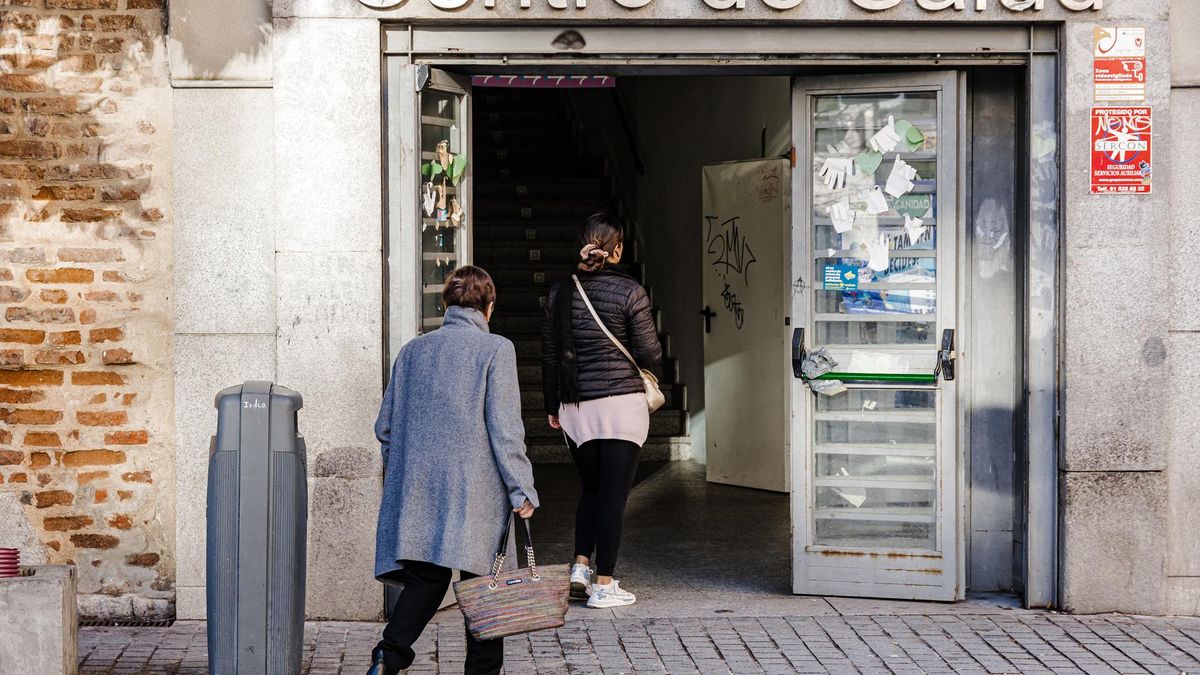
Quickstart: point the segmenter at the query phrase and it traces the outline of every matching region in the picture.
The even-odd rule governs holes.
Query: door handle
[[[806,351],[804,345],[804,328],[798,327],[793,329],[792,344],[792,365],[794,378],[802,379],[803,373],[803,362],[806,357]]]
[[[705,323],[705,333],[711,333],[712,324],[712,320],[717,314],[712,310],[710,306],[706,305],[699,313],[704,317]]]
[[[941,347],[938,353],[934,373],[935,381],[940,374],[946,381],[953,381],[955,378],[955,362],[956,358],[955,343],[955,329],[944,329],[942,336]]]

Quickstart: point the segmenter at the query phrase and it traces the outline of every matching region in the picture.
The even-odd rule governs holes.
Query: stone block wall
[[[163,0],[5,0],[0,7],[0,313],[0,492],[13,493],[52,563],[74,563],[78,568],[81,615],[106,618],[172,616],[175,584],[170,293],[169,167],[170,97],[165,55]]]

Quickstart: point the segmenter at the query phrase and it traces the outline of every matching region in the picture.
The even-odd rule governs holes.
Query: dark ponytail
[[[623,233],[621,227],[611,215],[605,212],[599,212],[588,217],[583,226],[580,237],[581,250],[580,255],[581,260],[578,265],[578,270],[588,273],[599,271],[608,264],[616,249],[623,242]]]

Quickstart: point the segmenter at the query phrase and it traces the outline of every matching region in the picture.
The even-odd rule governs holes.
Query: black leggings
[[[633,442],[613,439],[597,439],[578,446],[567,441],[582,482],[582,492],[576,515],[575,555],[591,559],[594,550],[597,576],[613,576],[621,538],[625,505],[634,480],[641,448]]]
[[[377,648],[383,651],[385,673],[397,673],[408,668],[416,658],[412,646],[432,619],[449,588],[453,570],[423,561],[405,561],[402,569],[392,573],[390,578],[403,584],[403,588],[396,602]],[[503,638],[476,641],[468,630],[466,656],[464,672],[469,675],[498,675],[503,664]],[[462,580],[476,576],[466,572],[460,572]]]

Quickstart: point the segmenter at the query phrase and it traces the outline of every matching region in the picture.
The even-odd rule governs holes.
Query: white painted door
[[[790,168],[788,160],[769,159],[711,165],[703,168],[703,297],[705,304],[705,422],[708,481],[776,491],[788,490],[787,361],[785,318],[787,314],[787,241],[790,226]]]
[[[794,143],[799,157],[792,184],[796,198],[792,252],[794,359],[822,347],[838,364],[818,380],[820,387],[841,381],[844,392],[819,395],[799,375],[791,379],[791,413],[794,555],[794,589],[796,593],[936,600],[959,600],[964,588],[959,407],[951,358],[957,312],[960,139],[959,75],[953,72],[795,79],[793,93]],[[935,373],[943,357],[947,367]]]

